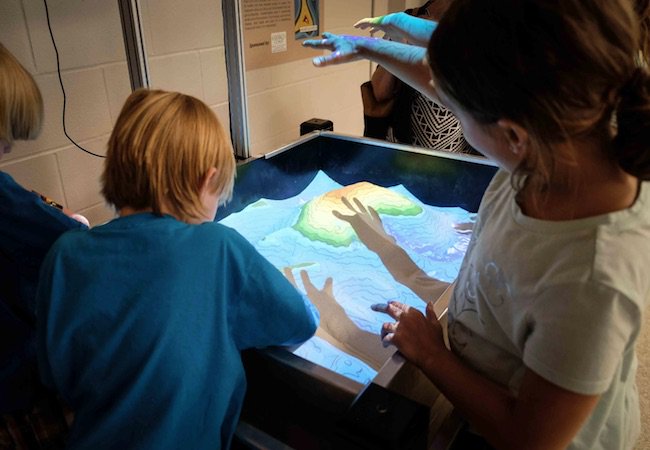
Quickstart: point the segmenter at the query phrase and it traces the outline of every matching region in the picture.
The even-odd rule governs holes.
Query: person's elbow
[[[297,330],[293,337],[285,344],[293,345],[301,343],[309,339],[315,334],[320,322],[320,312],[308,299],[304,298],[305,312],[305,317],[299,322],[303,325]]]
[[[307,310],[308,319],[309,323],[307,329],[308,334],[307,339],[315,334],[320,322],[320,312],[312,302],[305,298],[305,306]]]

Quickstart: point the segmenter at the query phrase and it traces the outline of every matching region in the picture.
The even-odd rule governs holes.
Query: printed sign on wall
[[[313,49],[302,48],[302,40],[317,37],[323,28],[323,0],[241,0],[241,6],[245,52],[244,50],[246,69],[251,70],[285,63],[314,56]]]
[[[319,19],[320,15],[318,10],[319,2],[318,0],[294,0],[295,22],[295,38],[299,40],[301,39],[312,38],[319,35]]]

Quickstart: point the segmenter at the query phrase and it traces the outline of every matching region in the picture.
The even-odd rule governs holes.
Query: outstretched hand
[[[404,12],[388,14],[383,16],[362,19],[355,23],[354,27],[364,30],[368,30],[372,33],[379,31],[384,32],[386,37],[394,41],[403,42],[425,47],[437,25],[436,22],[412,16]]]
[[[364,18],[358,21],[353,26],[362,30],[368,30],[372,33],[379,31],[387,32],[387,27],[389,20],[386,18],[391,15],[372,17],[368,18]]]
[[[383,16],[364,18],[355,23],[353,27],[363,30],[369,30],[370,33],[374,33],[380,31],[385,33],[385,37],[397,41],[404,41],[407,37],[407,33],[399,27],[400,15],[405,13],[392,13]]]
[[[396,301],[392,301],[385,304],[375,304],[371,306],[372,310],[387,314],[396,321],[382,324],[381,337],[384,346],[393,345],[409,360],[420,368],[426,367],[431,360],[436,360],[441,351],[447,351],[445,346],[442,329],[434,310],[432,301],[428,303],[426,309],[426,316],[417,309]]]
[[[376,370],[381,367],[395,350],[380,346],[376,334],[361,329],[351,320],[344,309],[336,300],[333,294],[333,281],[331,277],[327,278],[322,289],[318,289],[311,281],[307,271],[302,270],[300,274],[307,296],[320,312],[320,328],[340,344],[336,346],[359,358]],[[284,271],[285,275],[295,287],[295,281],[291,269],[287,267]]]
[[[349,223],[356,233],[360,241],[373,252],[378,253],[387,246],[393,246],[396,240],[385,232],[381,219],[375,209],[370,206],[364,206],[362,202],[355,197],[353,199],[354,205],[345,197],[341,197],[342,202],[352,214],[347,215],[335,210],[331,213],[339,219]]]
[[[373,38],[348,35],[337,35],[327,32],[322,33],[323,39],[317,39],[305,40],[302,45],[310,48],[330,50],[332,53],[328,55],[313,58],[313,64],[316,66],[324,66],[351,62],[363,59],[363,57],[360,53],[362,47],[358,44],[363,40],[372,40]]]
[[[321,290],[317,289],[310,279],[308,274],[305,270],[301,270],[300,273],[304,288],[307,296],[320,311],[325,305],[330,304],[338,305],[334,299],[333,292],[333,280],[331,276],[327,278],[322,289]],[[283,270],[285,276],[297,289],[297,285],[292,271],[290,267],[285,267]]]

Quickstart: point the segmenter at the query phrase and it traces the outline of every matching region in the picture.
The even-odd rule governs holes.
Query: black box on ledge
[[[333,122],[330,120],[315,118],[313,118],[300,124],[300,134],[301,136],[316,130],[333,131]]]

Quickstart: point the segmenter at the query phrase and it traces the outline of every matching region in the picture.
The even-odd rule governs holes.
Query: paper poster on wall
[[[319,35],[319,9],[318,11],[319,0],[294,0],[295,18],[295,39],[302,39],[315,37]]]
[[[313,49],[302,48],[303,39],[317,37],[323,28],[323,14],[324,0],[241,0],[242,23],[244,39],[244,53],[246,70],[252,70],[282,64],[301,59],[313,58],[314,54]]]

